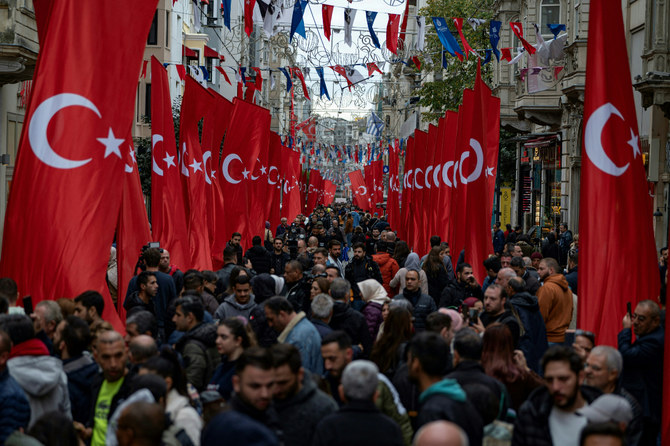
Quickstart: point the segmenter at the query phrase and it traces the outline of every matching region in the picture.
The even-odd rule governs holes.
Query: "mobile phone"
[[[470,321],[475,324],[478,323],[478,313],[477,309],[473,308],[469,310]]]
[[[29,295],[28,295],[22,298],[22,300],[25,314],[28,315],[32,314],[34,311],[32,299],[33,298]]]
[[[631,302],[627,302],[627,311],[628,315],[632,317]]]
[[[467,304],[462,304],[461,309],[462,314],[465,316],[467,316],[469,311],[469,308]]]

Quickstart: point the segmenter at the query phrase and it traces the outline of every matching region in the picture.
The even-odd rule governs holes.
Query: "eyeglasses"
[[[647,316],[641,315],[636,314],[638,313],[633,313],[632,315],[632,319],[634,320],[638,320],[638,322],[643,323],[647,318]]]
[[[588,338],[591,342],[591,343],[595,345],[595,334],[592,332],[584,330],[578,329],[575,332],[575,336],[582,336]]]

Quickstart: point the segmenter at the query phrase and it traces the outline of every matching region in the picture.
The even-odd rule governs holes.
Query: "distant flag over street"
[[[464,55],[463,52],[448,27],[445,19],[441,17],[432,17],[433,22],[439,39],[443,46],[446,51],[462,60]]]
[[[373,111],[368,119],[366,133],[371,135],[377,137],[381,136],[382,130],[383,132],[384,124],[383,122]]]

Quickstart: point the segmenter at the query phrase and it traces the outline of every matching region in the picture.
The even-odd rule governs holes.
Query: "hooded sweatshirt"
[[[406,280],[405,278],[408,271],[413,270],[419,272],[419,281],[421,290],[423,294],[428,294],[428,285],[426,273],[421,267],[421,262],[417,253],[410,253],[405,261],[405,266],[399,269],[395,276],[389,284],[392,289],[398,287],[399,293],[402,293],[405,287]]]
[[[540,374],[540,360],[548,348],[545,324],[538,304],[538,299],[527,292],[520,292],[508,298],[510,304],[516,309],[524,329],[524,334],[520,337],[519,348],[524,354],[529,367],[536,372]]]
[[[251,312],[256,306],[255,298],[252,294],[249,300],[246,304],[241,304],[235,299],[235,295],[233,294],[225,298],[223,302],[219,306],[215,312],[214,317],[215,319],[224,320],[228,318],[240,316],[248,320]]]
[[[561,343],[565,341],[565,332],[569,325],[572,316],[573,306],[572,293],[569,288],[568,282],[562,274],[552,274],[545,279],[543,286],[538,289],[537,294],[540,311],[545,323],[548,342]]]
[[[374,279],[368,279],[357,283],[362,299],[366,304],[361,311],[365,317],[367,325],[372,339],[376,339],[380,326],[383,321],[382,312],[382,307],[384,303],[391,302],[386,291],[382,285]]]
[[[391,288],[392,288],[389,284],[390,282],[395,276],[399,270],[399,267],[396,261],[391,256],[388,252],[380,252],[372,256],[374,261],[377,263],[380,269],[385,290],[390,296],[392,293]]]
[[[67,384],[67,378],[60,359],[49,356],[48,351],[42,342],[35,338],[13,346],[7,365],[9,373],[24,391],[28,398],[31,410],[29,428],[44,414],[52,411],[57,411],[64,414],[71,419],[71,409]]]

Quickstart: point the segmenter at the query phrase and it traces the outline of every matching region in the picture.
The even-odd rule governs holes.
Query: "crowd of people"
[[[0,444],[13,445],[366,445],[464,446],[469,445],[657,445],[660,436],[665,299],[641,301],[622,319],[617,348],[599,344],[597,336],[576,326],[579,244],[564,222],[539,245],[519,228],[494,226],[491,256],[483,262],[487,277],[476,277],[462,252],[453,259],[448,243],[433,235],[422,258],[399,239],[383,215],[365,213],[346,203],[329,208],[319,207],[309,216],[301,215],[255,237],[246,251],[241,245],[242,235],[234,232],[223,253],[223,266],[216,271],[181,270],[171,263],[167,249],[145,247],[139,272],[129,283],[122,303],[126,312],[125,333],[118,333],[102,316],[105,303],[98,291],[86,291],[72,299],[42,301],[26,313],[17,284],[10,278],[0,278]],[[111,267],[107,279],[112,292],[118,287]]]

